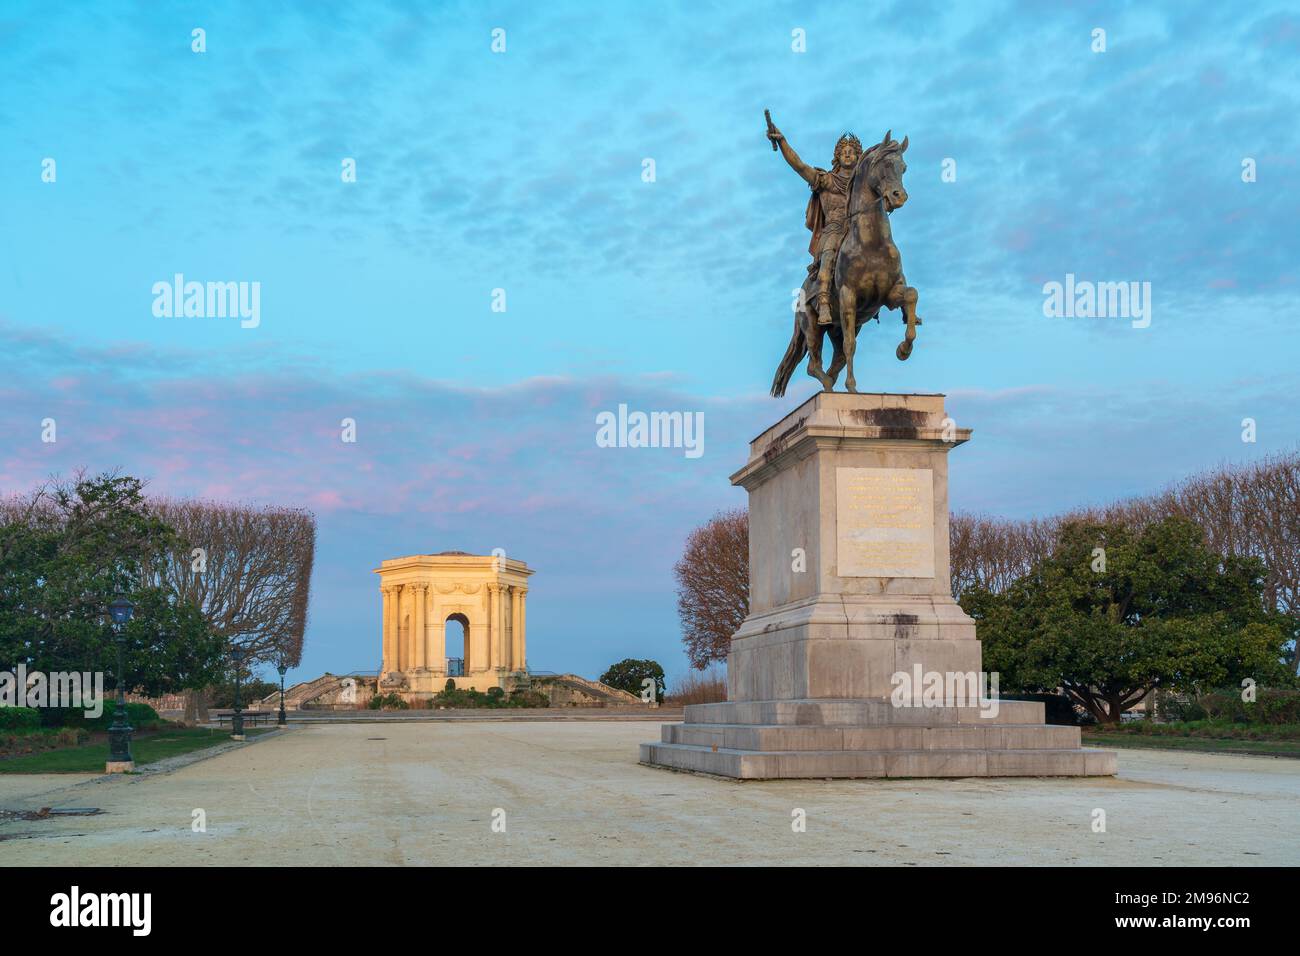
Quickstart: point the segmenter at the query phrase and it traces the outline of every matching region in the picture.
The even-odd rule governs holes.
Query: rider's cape
[[[816,258],[822,230],[824,226],[824,214],[815,188],[813,188],[806,210],[805,222],[806,226],[812,233],[809,249],[811,255]],[[814,167],[819,174],[823,174],[827,171],[818,167]]]

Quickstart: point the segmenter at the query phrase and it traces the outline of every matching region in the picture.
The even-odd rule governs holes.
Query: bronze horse
[[[819,380],[825,390],[832,390],[840,371],[847,367],[846,391],[857,392],[853,366],[857,331],[883,308],[902,310],[907,332],[895,351],[900,362],[910,356],[917,325],[923,324],[916,313],[917,291],[905,283],[899,251],[893,242],[888,215],[906,203],[907,193],[902,184],[908,140],[892,141],[888,131],[882,141],[864,152],[851,179],[846,233],[836,260],[831,301],[832,315],[838,320],[830,326],[818,326],[812,304],[817,301],[817,276],[811,273],[803,282],[796,310],[794,331],[786,352],[777,369],[770,394],[782,397],[798,362],[808,354],[807,373]],[[833,349],[831,367],[822,370],[822,336],[829,331]]]

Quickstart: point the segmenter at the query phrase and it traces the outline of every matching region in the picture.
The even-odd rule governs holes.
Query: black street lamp
[[[106,768],[107,773],[127,772],[135,769],[130,747],[133,729],[129,722],[126,709],[124,675],[124,656],[125,636],[123,628],[133,617],[134,605],[128,599],[118,598],[108,605],[117,647],[117,658],[116,681],[118,694],[114,720],[109,729],[110,753]]]
[[[232,720],[232,740],[244,740],[243,713],[241,694],[241,665],[243,654],[242,650],[238,648],[232,648],[232,657],[235,663],[234,712]]]
[[[283,728],[287,723],[287,718],[285,704],[285,676],[288,668],[282,659],[278,667],[278,671],[281,685],[280,704],[278,719],[278,725]]]

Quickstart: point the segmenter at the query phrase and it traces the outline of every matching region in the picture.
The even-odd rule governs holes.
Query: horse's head
[[[908,195],[902,184],[902,177],[907,167],[902,155],[906,150],[908,143],[907,136],[901,143],[891,139],[891,131],[887,131],[882,141],[871,147],[864,153],[854,178],[862,181],[875,199],[883,200],[887,213],[899,208],[907,201]]]

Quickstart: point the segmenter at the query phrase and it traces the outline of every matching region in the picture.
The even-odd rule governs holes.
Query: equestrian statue
[[[905,204],[908,195],[902,184],[908,140],[894,141],[888,131],[882,140],[864,150],[856,137],[846,132],[836,145],[830,170],[806,165],[767,115],[767,137],[792,168],[808,183],[812,191],[806,214],[806,226],[813,232],[809,250],[814,255],[796,301],[793,335],[773,381],[771,395],[782,397],[799,362],[808,355],[807,372],[830,391],[842,369],[846,369],[845,388],[857,392],[853,366],[857,333],[865,322],[876,319],[881,308],[900,310],[907,329],[895,352],[900,361],[910,356],[920,319],[916,312],[917,290],[906,283],[898,250],[892,238],[888,215]],[[834,353],[829,368],[822,368],[823,334],[829,334]]]

